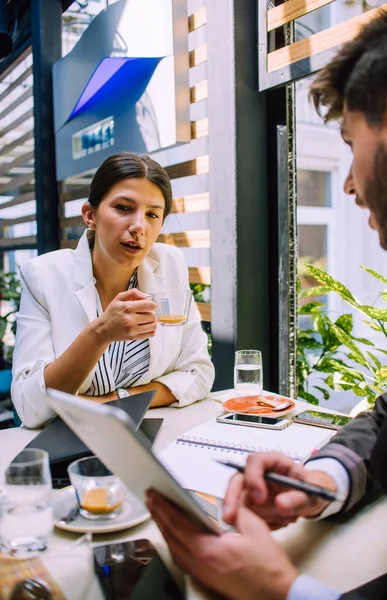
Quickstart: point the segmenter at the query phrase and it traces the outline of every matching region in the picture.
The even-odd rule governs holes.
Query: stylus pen
[[[264,474],[264,478],[268,481],[292,488],[320,498],[327,501],[332,502],[339,500],[335,493],[328,489],[303,481],[269,471]],[[243,473],[244,471],[244,466],[229,461],[225,462],[218,460],[215,461],[219,463]]]

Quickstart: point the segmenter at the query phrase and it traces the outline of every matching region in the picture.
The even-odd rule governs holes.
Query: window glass
[[[303,170],[300,169],[297,174],[298,180],[298,206],[322,206],[331,207],[331,198],[330,173],[321,171]]]

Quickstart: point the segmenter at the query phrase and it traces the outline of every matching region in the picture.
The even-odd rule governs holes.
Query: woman
[[[98,169],[91,183],[89,199],[82,207],[82,215],[88,229],[81,238],[75,251],[67,249],[44,254],[27,262],[21,270],[23,289],[19,314],[13,364],[12,398],[20,418],[27,427],[38,427],[55,415],[46,402],[46,388],[50,387],[70,393],[82,395],[98,402],[106,402],[123,396],[153,389],[157,390],[152,406],[170,405],[184,406],[207,396],[213,383],[214,370],[207,351],[207,338],[201,327],[199,314],[195,306],[191,307],[188,321],[184,326],[168,327],[157,326],[154,303],[148,294],[170,289],[188,290],[188,271],[181,253],[172,246],[155,243],[165,219],[171,210],[172,192],[168,174],[148,156],[125,152],[109,157]]]

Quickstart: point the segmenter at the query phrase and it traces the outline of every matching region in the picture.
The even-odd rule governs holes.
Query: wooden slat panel
[[[23,114],[14,121],[4,128],[4,129],[0,131],[0,138],[4,137],[5,135],[14,130],[27,120],[33,117],[33,109],[30,109]]]
[[[76,248],[78,244],[78,240],[62,240],[60,245],[61,249],[76,249]]]
[[[89,186],[81,186],[73,189],[64,191],[60,195],[60,202],[64,203],[70,201],[77,200],[85,198],[86,199],[88,198],[89,190]]]
[[[0,93],[0,103],[12,92],[26,79],[32,74],[32,66],[30,66],[13,82],[7,87],[1,95]]]
[[[202,7],[198,9],[195,13],[189,16],[188,22],[189,32],[191,32],[205,24],[207,21],[207,13],[206,6],[202,6]]]
[[[159,242],[166,243],[179,247],[187,247],[206,248],[210,247],[210,230],[203,230],[201,231],[192,231],[179,233],[169,234],[160,234],[157,241]]]
[[[8,154],[13,150],[18,147],[23,145],[26,142],[32,139],[33,137],[33,130],[27,132],[13,141],[7,145],[1,148],[1,145],[0,148],[0,153],[3,157],[4,156]]]
[[[28,46],[5,70],[1,73],[0,78],[0,82],[4,81],[4,80],[20,63],[31,55],[32,50],[31,46]]]
[[[206,193],[177,198],[174,198],[172,206],[172,213],[196,212],[199,211],[208,211],[210,207],[209,202],[209,195],[210,194]]]
[[[84,220],[83,220],[82,216],[74,216],[72,217],[64,218],[60,219],[60,228],[62,229],[66,227],[74,227],[85,226]]]
[[[33,180],[35,176],[34,172],[20,176],[12,177],[10,181],[5,184],[0,184],[0,195],[3,195],[7,191],[12,190],[16,190],[25,185],[29,183]]]
[[[19,245],[31,246],[36,244],[36,236],[27,236],[23,237],[3,238],[0,238],[0,248],[6,249],[7,247]]]
[[[317,9],[318,9],[335,1],[336,0],[289,0],[278,6],[273,8],[268,11],[267,22],[267,31],[270,31],[279,27],[293,20],[310,13]]]
[[[203,45],[190,52],[189,53],[189,66],[192,67],[196,66],[201,63],[207,61],[207,44],[203,44]]]
[[[189,279],[190,283],[200,283],[208,285],[212,284],[211,283],[211,271],[210,267],[189,267]]]
[[[189,69],[189,86],[192,87],[208,79],[208,68],[207,61]]]
[[[27,164],[29,162],[34,159],[34,151],[23,154],[19,156],[12,161],[7,163],[0,167],[0,176],[4,175],[8,173],[15,167],[23,164]]]
[[[208,118],[205,118],[198,121],[191,123],[191,133],[192,139],[198,139],[196,138],[204,137],[208,135]]]
[[[33,89],[29,88],[18,98],[11,103],[1,114],[0,112],[0,120],[1,120],[7,116],[14,110],[18,107],[26,100],[31,97],[32,97],[32,90]]]
[[[289,65],[293,63],[334,47],[354,38],[357,34],[361,26],[374,18],[378,15],[380,9],[376,8],[332,27],[312,35],[305,39],[296,42],[288,46],[272,52],[268,56],[268,73]]]
[[[36,215],[35,214],[31,215],[23,216],[11,219],[1,219],[0,217],[0,229],[4,229],[5,227],[9,227],[18,224],[36,221]],[[2,208],[0,204],[0,213]]]
[[[209,190],[208,174],[201,174],[172,180],[172,185],[173,197],[180,197],[188,195],[192,195],[205,193]]]
[[[0,204],[0,209],[3,209],[18,205],[27,202],[35,200],[35,193],[34,191],[18,195],[14,197],[13,198],[13,199]]]
[[[203,100],[195,102],[190,104],[190,120],[193,121],[201,120],[202,119],[208,117],[208,101],[207,99],[203,99]]]
[[[207,98],[208,98],[208,81],[204,81],[200,83],[191,88],[190,89],[190,97],[191,103],[193,103],[198,102]]]
[[[211,304],[209,303],[205,303],[197,302],[196,305],[200,313],[202,321],[205,321],[210,322],[211,320]]]

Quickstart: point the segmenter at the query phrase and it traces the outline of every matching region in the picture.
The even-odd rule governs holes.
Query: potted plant
[[[16,322],[13,317],[19,309],[21,293],[21,286],[20,281],[16,273],[0,271],[0,342],[1,346],[0,355],[0,369],[10,368],[12,360],[13,344],[8,345],[8,352],[4,353],[4,339],[7,333],[15,334],[16,328]]]
[[[298,396],[314,404],[319,404],[319,399],[313,394],[314,389],[320,391],[325,399],[330,399],[330,390],[339,391],[351,390],[355,395],[363,398],[364,408],[372,408],[377,397],[387,391],[387,367],[382,362],[383,356],[387,354],[387,308],[363,304],[343,285],[323,270],[313,265],[305,265],[307,273],[322,285],[299,291],[300,298],[320,297],[328,293],[336,292],[350,306],[363,315],[363,320],[372,330],[380,332],[386,337],[386,349],[377,347],[370,339],[354,337],[353,332],[353,317],[351,313],[343,314],[333,322],[328,315],[325,304],[317,299],[300,306],[299,314],[309,315],[311,322],[311,328],[298,330]],[[309,377],[312,372],[321,373],[321,385],[310,386]],[[387,285],[387,279],[375,271],[366,267],[361,267],[368,273]],[[387,304],[387,289],[378,295],[377,299]]]

